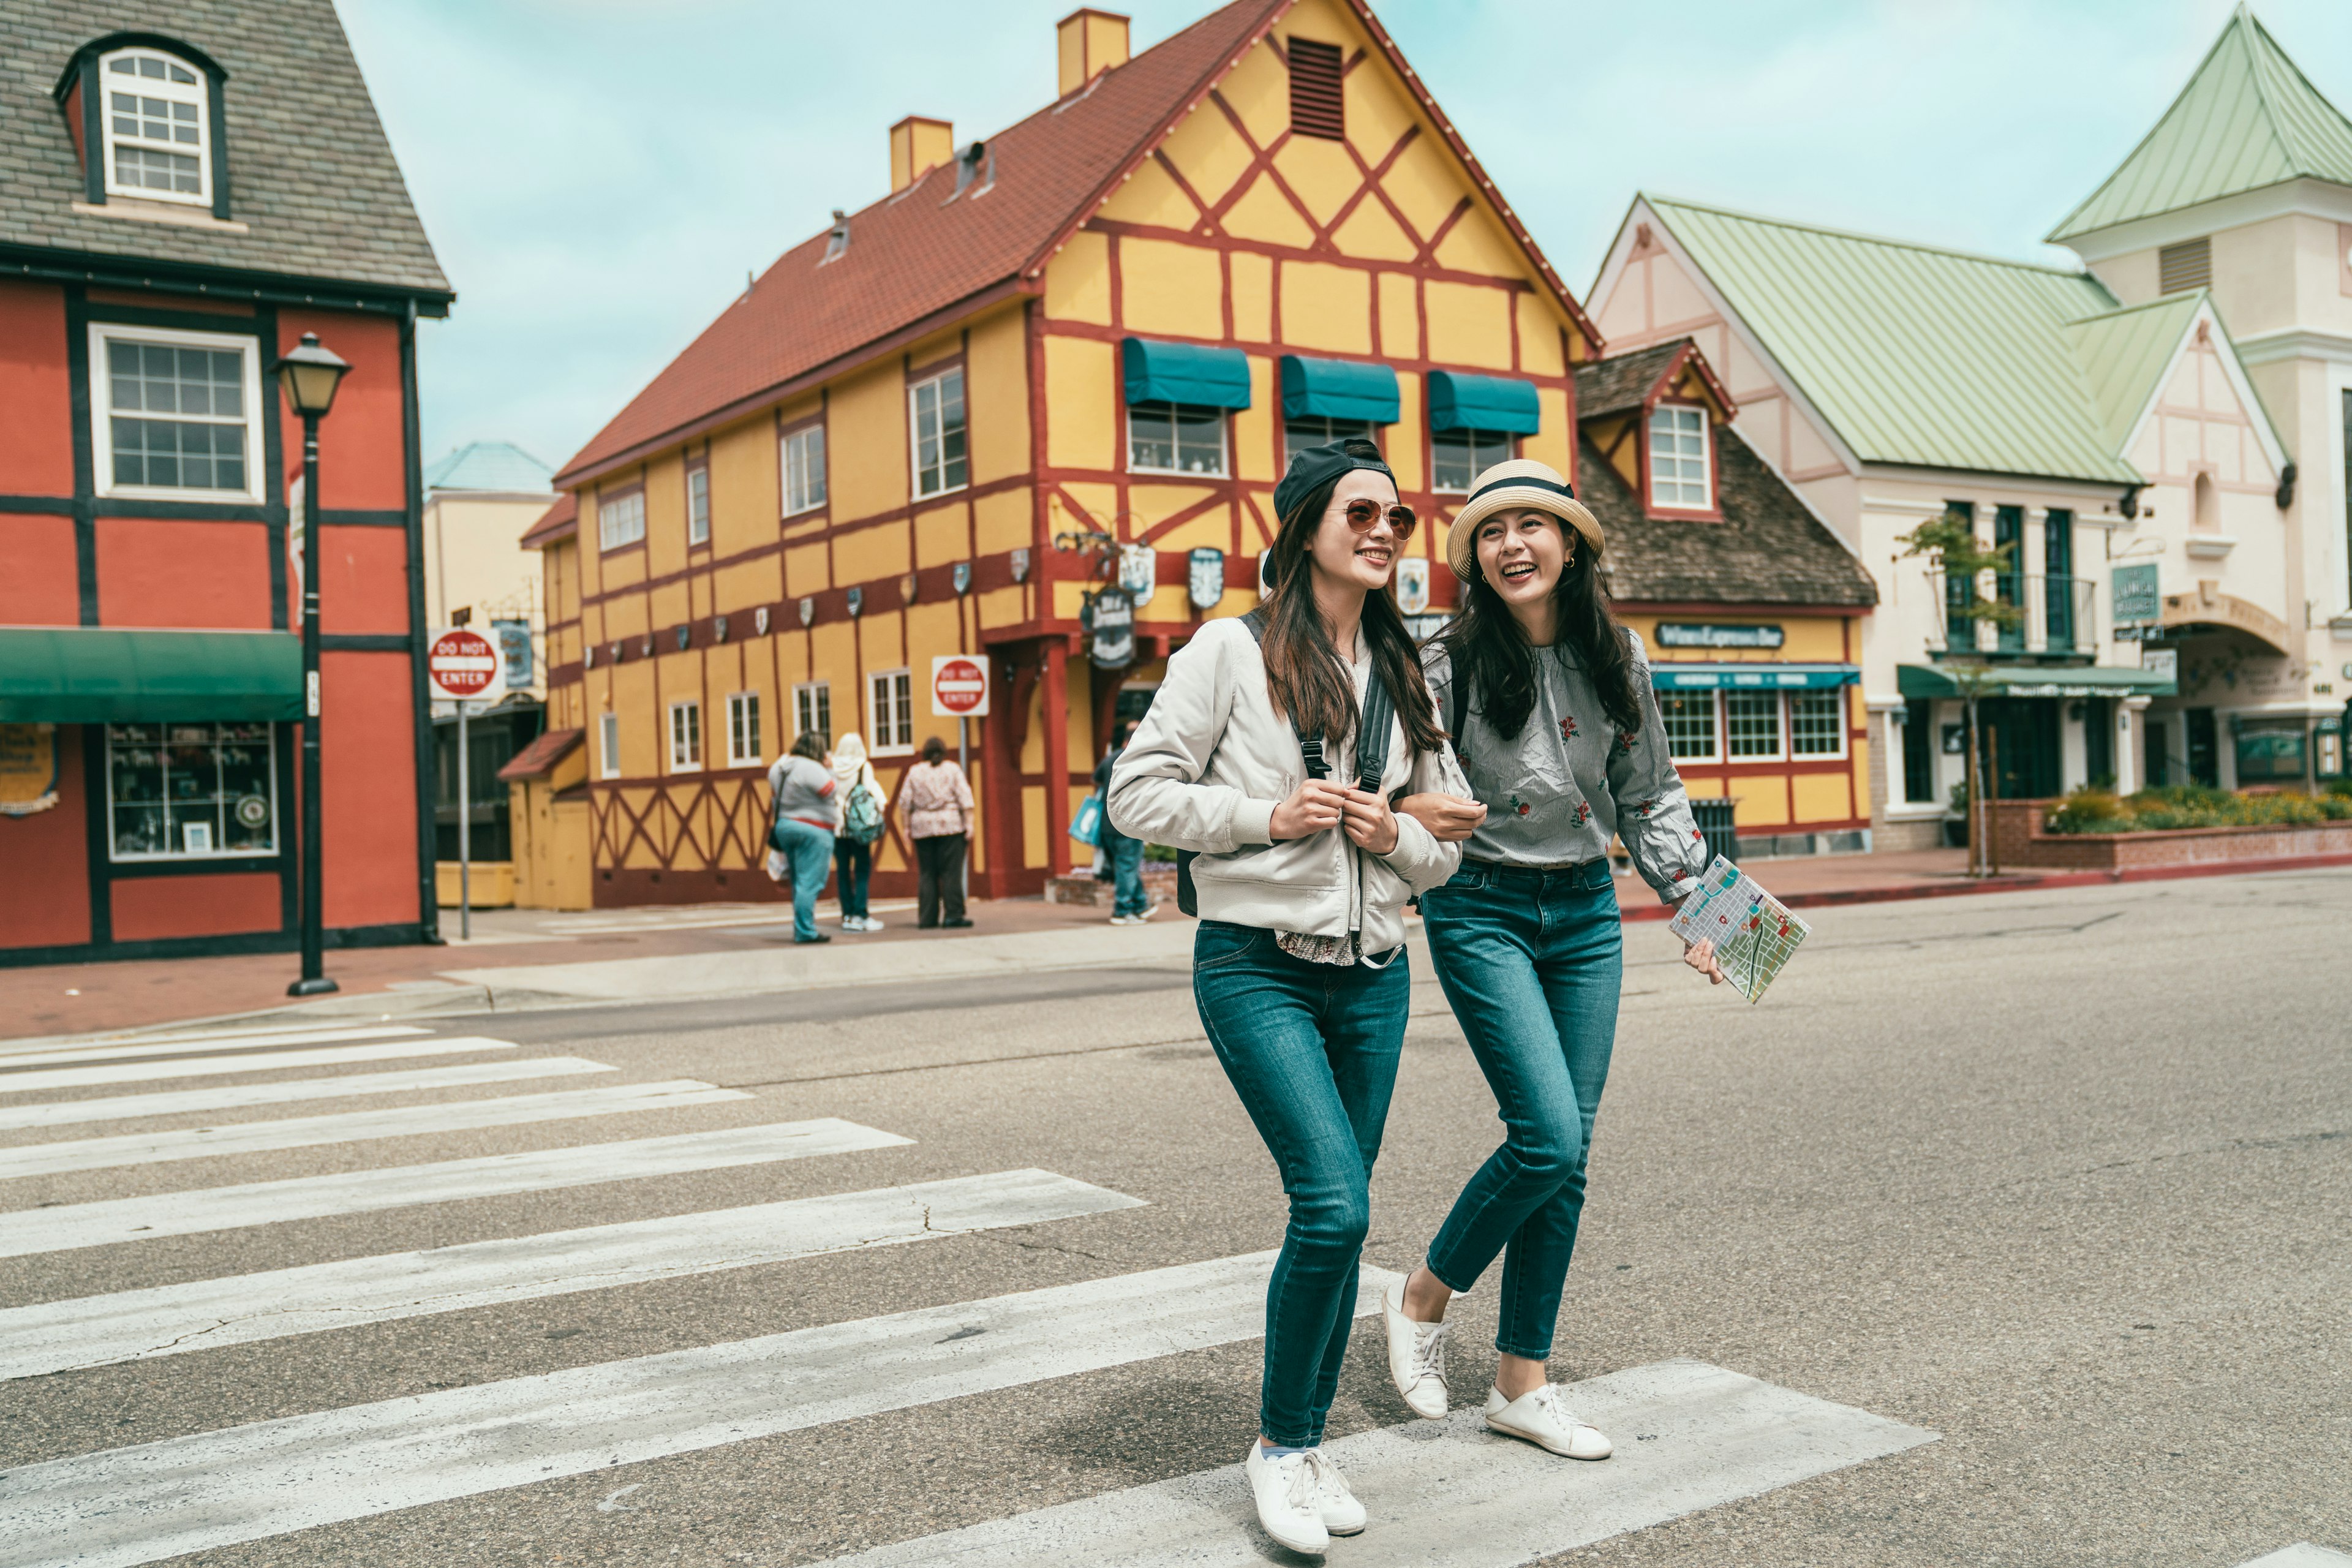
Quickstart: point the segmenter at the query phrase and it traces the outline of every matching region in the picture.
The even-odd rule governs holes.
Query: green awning
[[[2021,667],[1995,668],[1990,681],[1979,692],[1979,696],[2076,698],[2177,695],[2175,679],[2138,668],[2091,666],[2043,668]],[[1906,699],[1957,698],[1964,695],[1959,686],[1942,668],[1898,665],[1898,692]]]
[[[1388,425],[1399,422],[1400,402],[1395,372],[1386,364],[1285,355],[1280,362],[1284,416],[1288,417],[1319,416]]]
[[[195,721],[295,720],[302,715],[301,641],[289,633],[0,626],[0,722]]]
[[[1859,684],[1860,673],[1857,666],[1836,664],[1803,664],[1768,662],[1737,662],[1717,663],[1659,661],[1650,665],[1654,689],[1827,689]]]
[[[1251,405],[1251,377],[1246,355],[1237,349],[1127,337],[1121,345],[1125,396],[1129,405],[1161,402],[1230,409],[1244,409]]]
[[[1467,429],[1531,435],[1540,429],[1540,410],[1536,385],[1530,382],[1509,378],[1484,376],[1438,370],[1428,375],[1431,429],[1435,430]]]

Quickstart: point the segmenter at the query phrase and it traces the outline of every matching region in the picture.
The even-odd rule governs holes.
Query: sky
[[[1077,0],[888,0],[887,5],[726,0],[338,0],[342,17],[423,220],[458,298],[448,321],[423,324],[420,346],[425,461],[472,440],[509,440],[558,468],[784,249],[887,193],[887,127],[910,112],[954,121],[958,142],[989,135],[1051,101],[1055,88],[1055,24]],[[2040,239],[2122,161],[2177,94],[2227,19],[2230,0],[1686,0],[1669,5],[1575,0],[1374,0],[1377,14],[1580,299],[1637,190],[2023,259],[2073,264]],[[2352,6],[2340,0],[2261,0],[2254,12],[2324,93],[2352,108]],[[1138,52],[1206,13],[1209,0],[1135,0],[1132,40]]]

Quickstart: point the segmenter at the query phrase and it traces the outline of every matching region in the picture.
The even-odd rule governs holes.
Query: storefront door
[[[1988,778],[1998,773],[1994,798],[2047,798],[2060,793],[2060,756],[2057,700],[2050,699],[1993,698],[1980,701],[1979,719],[1983,753],[1979,763]]]
[[[2217,731],[2214,710],[2209,708],[2197,708],[2185,710],[2187,765],[2191,782],[2210,787],[2219,786]]]

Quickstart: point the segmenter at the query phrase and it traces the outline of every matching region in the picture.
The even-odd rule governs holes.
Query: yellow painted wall
[[[967,398],[970,414],[970,446],[972,484],[982,485],[1027,472],[1031,465],[1031,441],[1024,313],[1016,307],[999,310],[975,323],[971,330],[967,357]]]
[[[826,414],[831,516],[846,521],[898,509],[909,500],[908,424],[904,380],[898,360],[891,359],[845,378],[832,387]]]
[[[1119,251],[1122,325],[1134,332],[1217,340],[1223,335],[1223,280],[1219,250],[1207,247],[1128,237],[1121,241]]]

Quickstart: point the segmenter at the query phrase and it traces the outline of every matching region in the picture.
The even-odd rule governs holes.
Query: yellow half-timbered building
[[[1000,134],[959,144],[948,121],[910,116],[888,132],[889,194],[786,253],[567,464],[557,483],[573,500],[534,532],[547,565],[552,724],[583,741],[593,900],[600,905],[763,896],[764,768],[803,730],[862,733],[890,790],[925,735],[959,736],[928,704],[933,658],[961,653],[988,661],[992,708],[968,735],[976,800],[973,890],[995,897],[1034,890],[1071,858],[1066,831],[1123,690],[1143,693],[1202,619],[1248,609],[1275,521],[1269,497],[1291,447],[1365,430],[1383,446],[1410,504],[1440,522],[1417,535],[1399,591],[1409,614],[1451,604],[1442,525],[1481,466],[1516,453],[1576,469],[1575,366],[1598,355],[1597,334],[1369,8],[1354,0],[1239,0],[1130,59],[1125,17],[1081,9],[1057,26],[1058,100]],[[1097,668],[1082,616],[1087,596],[1122,571],[1136,592],[1132,663]],[[877,862],[877,891],[912,884],[896,815]]]

